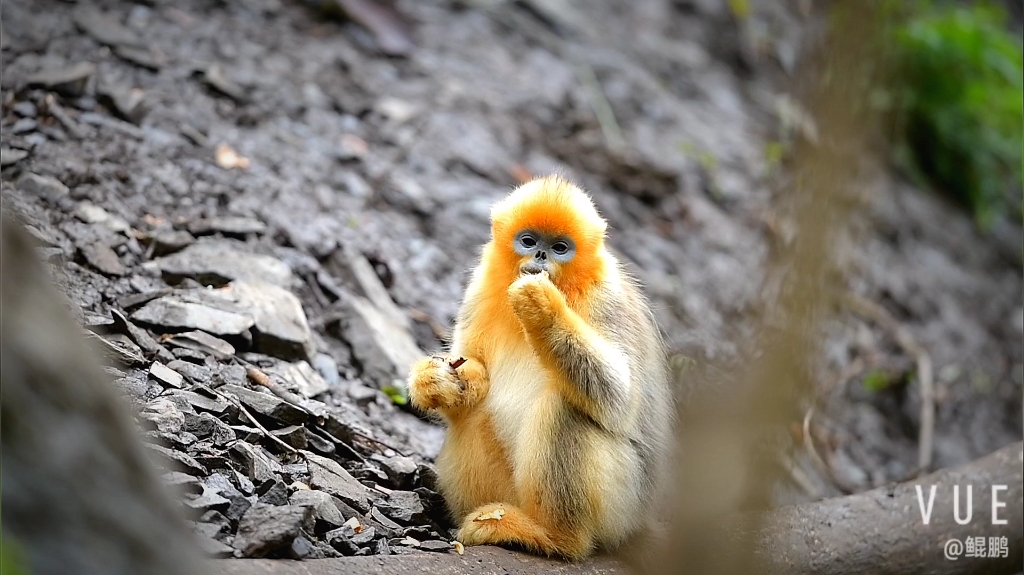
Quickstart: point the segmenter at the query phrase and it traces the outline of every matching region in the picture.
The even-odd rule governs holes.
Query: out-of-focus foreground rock
[[[2,453],[2,516],[5,547],[12,545],[24,549],[29,571],[36,575],[64,574],[91,575],[189,575],[201,573],[190,561],[198,552],[136,440],[137,429],[130,421],[114,389],[106,381],[96,362],[97,354],[84,343],[77,328],[36,258],[29,236],[5,217],[2,226],[0,277],[2,288],[2,326],[0,333],[0,362]]]

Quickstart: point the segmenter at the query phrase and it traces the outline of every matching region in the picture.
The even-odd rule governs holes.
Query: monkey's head
[[[595,283],[604,279],[606,256],[604,238],[607,224],[597,211],[590,197],[578,187],[556,175],[533,180],[519,187],[492,208],[492,241],[490,247],[494,262],[507,277],[509,285],[522,275],[546,272],[557,287],[566,295],[584,293]]]

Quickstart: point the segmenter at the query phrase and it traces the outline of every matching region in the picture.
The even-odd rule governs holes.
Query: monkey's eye
[[[535,247],[537,244],[536,238],[528,234],[526,234],[520,237],[520,242],[524,247],[531,248]]]
[[[562,241],[558,241],[552,245],[552,250],[555,254],[560,255],[564,255],[570,250],[570,246],[566,242]]]

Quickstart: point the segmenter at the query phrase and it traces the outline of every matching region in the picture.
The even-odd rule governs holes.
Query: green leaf
[[[871,392],[881,392],[898,382],[898,379],[894,378],[889,374],[881,370],[870,370],[863,378],[862,384],[865,389]]]
[[[408,404],[409,399],[405,389],[390,385],[388,385],[381,388],[381,391],[389,397],[394,404],[403,406]]]

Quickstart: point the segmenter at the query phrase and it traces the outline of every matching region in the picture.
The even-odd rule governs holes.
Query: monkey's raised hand
[[[559,315],[563,313],[567,306],[564,296],[550,280],[546,271],[541,273],[522,276],[511,285],[508,291],[509,301],[516,315],[528,332],[549,328]]]
[[[431,356],[421,359],[412,367],[409,380],[409,396],[413,405],[423,410],[438,410],[449,416],[455,415],[461,410],[475,406],[486,393],[487,381],[486,369],[477,359],[465,359],[458,367],[453,367],[458,357]]]

